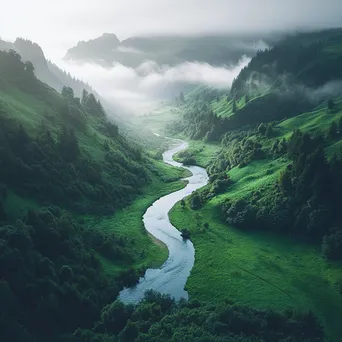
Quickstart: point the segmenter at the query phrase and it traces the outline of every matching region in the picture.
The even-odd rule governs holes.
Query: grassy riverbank
[[[311,309],[321,319],[328,333],[335,338],[342,335],[342,328],[339,321],[342,316],[342,298],[337,289],[337,283],[341,277],[341,267],[337,263],[329,262],[322,258],[318,250],[320,246],[314,246],[300,242],[291,241],[288,237],[277,236],[259,232],[244,232],[228,226],[220,220],[220,214],[217,207],[213,203],[209,203],[202,210],[194,211],[188,208],[182,209],[179,204],[173,209],[170,215],[171,222],[179,229],[186,228],[190,230],[192,240],[196,249],[195,264],[187,283],[187,289],[191,298],[211,302],[223,302],[227,300],[237,303],[262,308],[271,308],[281,311],[290,308],[306,311]],[[209,223],[209,229],[202,228],[205,222]]]
[[[89,216],[85,218],[87,226],[92,227],[105,232],[110,232],[130,243],[130,250],[134,260],[121,260],[117,262],[112,261],[99,256],[105,271],[113,275],[117,274],[129,267],[136,269],[145,269],[151,267],[155,268],[161,266],[167,259],[168,255],[168,251],[165,245],[148,234],[144,228],[142,217],[149,206],[156,200],[161,197],[184,187],[186,183],[182,178],[189,176],[189,172],[186,170],[169,166],[161,162],[156,162],[156,166],[163,175],[162,180],[156,177],[152,177],[152,181],[147,187],[143,188],[142,194],[135,199],[132,204],[109,217],[105,217],[100,219]]]
[[[220,144],[214,144],[204,143],[198,140],[190,140],[189,143],[189,148],[184,151],[177,153],[174,158],[176,161],[183,162],[187,158],[193,158],[194,163],[190,163],[193,165],[197,165],[205,168],[209,165],[211,161],[221,149]]]

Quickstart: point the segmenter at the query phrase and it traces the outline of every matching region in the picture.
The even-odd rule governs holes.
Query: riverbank
[[[290,308],[302,311],[312,310],[320,319],[324,325],[327,332],[336,342],[342,334],[342,328],[340,322],[342,315],[342,297],[338,290],[338,283],[342,278],[341,264],[327,261],[321,255],[320,246],[307,244],[279,235],[271,234],[264,232],[242,231],[229,226],[222,220],[217,196],[195,212],[188,207],[182,208],[179,202],[170,213],[171,222],[180,229],[185,228],[189,229],[192,241],[196,250],[195,264],[186,286],[191,298],[210,303],[214,302],[221,303],[227,301],[231,301],[239,305],[247,305],[259,308],[271,308],[281,312]],[[247,173],[250,179],[260,179],[258,172],[261,168],[253,167],[254,163],[242,169],[237,168],[232,170],[234,174],[234,185],[225,195],[226,197],[239,196],[241,192],[248,191],[243,189],[252,183],[242,176]],[[209,225],[208,229],[203,228],[205,223]]]
[[[179,230],[170,223],[168,215],[169,212],[177,202],[186,197],[193,192],[205,186],[208,181],[208,176],[206,170],[197,166],[185,166],[177,162],[173,159],[174,155],[188,147],[188,143],[179,139],[173,139],[178,144],[163,153],[163,161],[167,164],[178,167],[182,167],[190,171],[191,176],[186,179],[188,183],[185,188],[171,193],[158,199],[147,209],[143,217],[145,229],[157,239],[167,245],[169,256],[166,262],[159,268],[151,268],[146,270],[144,277],[142,277],[137,285],[126,288],[120,292],[119,299],[126,304],[136,304],[144,298],[146,291],[152,290],[168,295],[177,300],[183,298],[188,299],[188,294],[185,288],[187,279],[194,264],[194,257],[195,251],[191,241],[183,239]]]
[[[196,165],[205,168],[209,165],[212,159],[214,159],[217,154],[221,149],[221,145],[212,143],[205,143],[199,140],[189,140],[189,147],[185,150],[176,154],[174,158],[177,161],[182,163],[189,159],[190,159],[191,165]]]
[[[132,256],[134,256],[134,260],[127,260],[115,261],[107,259],[100,255],[98,257],[105,271],[112,276],[116,276],[129,268],[133,268],[140,271],[152,267],[160,267],[168,258],[167,246],[149,235],[144,228],[142,217],[148,207],[157,199],[167,194],[181,189],[185,187],[187,182],[182,179],[191,175],[188,171],[181,168],[172,167],[167,165],[161,161],[154,161],[156,167],[163,177],[151,176],[152,182],[142,190],[142,194],[135,199],[132,204],[121,210],[109,217],[99,218],[91,216],[84,217],[86,226],[95,228],[102,231],[115,233],[115,235],[129,243]]]

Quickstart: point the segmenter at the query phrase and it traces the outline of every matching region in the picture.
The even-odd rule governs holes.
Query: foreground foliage
[[[143,302],[136,306],[125,306],[118,301],[105,307],[101,314],[101,318],[92,331],[79,329],[69,338],[64,339],[69,342],[112,341],[128,342],[187,341],[211,341],[215,342],[250,341],[323,341],[323,333],[314,315],[310,314],[299,314],[289,311],[283,315],[270,310],[260,310],[228,304],[207,306],[195,301],[177,303],[166,296],[148,291]]]

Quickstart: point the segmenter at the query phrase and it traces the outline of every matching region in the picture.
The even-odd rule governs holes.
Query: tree
[[[271,123],[270,122],[267,126],[265,133],[265,136],[269,138],[270,137],[273,135],[273,128]]]
[[[88,99],[88,97],[89,93],[84,89],[83,88],[81,102],[82,106],[86,106]]]
[[[335,121],[333,121],[330,126],[328,134],[328,137],[332,139],[336,138],[338,129],[338,127]]]
[[[119,341],[122,342],[130,342],[135,341],[135,340],[139,335],[139,331],[137,326],[136,323],[135,323],[130,320],[129,320],[124,329],[120,332],[119,337]]]
[[[250,100],[249,96],[247,93],[245,96],[245,104],[247,104]]]
[[[236,113],[237,109],[236,101],[234,100],[233,99],[232,108],[232,112],[235,113]]]
[[[62,91],[62,96],[67,100],[70,102],[74,99],[74,93],[73,89],[69,87],[63,86]]]
[[[188,229],[182,229],[181,235],[184,240],[186,240],[190,239],[190,233]]]
[[[333,111],[335,108],[335,104],[333,100],[331,99],[329,99],[327,105],[328,109],[331,111]]]
[[[180,205],[181,203],[181,208],[184,209],[185,207],[185,203],[184,199],[182,199]]]
[[[190,208],[194,210],[196,210],[200,208],[202,203],[201,204],[201,200],[200,197],[198,193],[196,193],[192,195],[190,201]]]
[[[25,63],[25,69],[28,74],[30,77],[33,76],[34,76],[34,67],[32,63],[33,62],[28,61],[26,62]]]
[[[179,96],[179,101],[183,103],[185,102],[185,98],[183,92],[181,92]]]
[[[258,133],[261,135],[265,135],[267,127],[266,129],[266,127],[264,123],[261,123],[258,127]]]

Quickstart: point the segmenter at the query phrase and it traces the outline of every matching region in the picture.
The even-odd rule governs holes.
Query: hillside
[[[179,154],[179,161],[186,160],[206,166],[210,177],[210,184],[173,209],[171,216],[173,224],[182,229],[188,229],[196,250],[196,263],[187,284],[190,295],[199,300],[212,301],[212,292],[218,293],[216,300],[220,302],[230,299],[238,303],[262,308],[269,307],[281,311],[294,307],[298,310],[312,310],[320,319],[332,341],[338,341],[342,333],[338,317],[342,315],[342,240],[341,191],[342,93],[340,68],[342,52],[337,47],[342,44],[341,30],[331,30],[288,37],[273,48],[257,54],[234,82],[231,92],[224,94],[212,88],[202,87],[185,94],[185,102],[177,105],[178,119],[166,127],[169,133],[187,136],[195,140],[189,150]],[[210,146],[216,146],[216,153],[210,156],[207,152]],[[262,78],[271,80],[266,88],[261,82]]]
[[[0,51],[0,190],[0,265],[1,283],[0,336],[3,341],[42,341],[64,333],[71,332],[80,327],[90,327],[99,317],[100,311],[105,305],[114,300],[123,286],[136,283],[140,273],[152,265],[159,266],[167,257],[165,246],[154,244],[142,228],[141,218],[147,206],[161,195],[183,187],[183,183],[178,181],[183,175],[183,171],[166,166],[121,135],[116,125],[108,120],[101,104],[92,93],[84,91],[81,99],[77,98],[71,88],[63,87],[62,95],[37,79],[31,62],[22,62],[20,55],[13,51],[9,52]],[[123,215],[123,207],[130,211],[133,217]]]
[[[62,91],[63,86],[71,87],[77,97],[81,97],[83,89],[85,89],[89,92],[95,93],[95,91],[88,85],[81,81],[74,78],[69,74],[59,68],[58,66],[47,60],[41,47],[35,43],[21,38],[17,38],[14,43],[12,43],[0,40],[0,50],[6,51],[13,50],[19,53],[23,60],[24,61],[29,61],[33,64],[35,75],[38,79],[47,84],[58,92]]]
[[[261,41],[263,38],[270,42],[278,38],[269,35],[265,37],[254,35],[242,35],[230,36],[226,35],[189,37],[169,36],[131,37],[120,42],[115,34],[105,34],[100,37],[86,42],[79,42],[76,46],[69,49],[64,59],[83,62],[92,62],[100,64],[104,66],[111,66],[115,61],[126,66],[135,68],[146,61],[154,61],[160,65],[173,65],[185,62],[190,62],[194,61],[206,63],[213,65],[235,65],[243,55],[252,56],[267,43]]]

